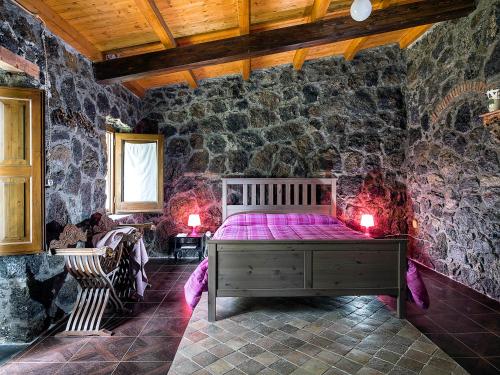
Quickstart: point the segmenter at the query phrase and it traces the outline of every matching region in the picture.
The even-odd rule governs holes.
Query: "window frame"
[[[37,89],[14,88],[8,87],[0,87],[0,97],[30,101],[30,108],[29,139],[26,143],[25,147],[29,152],[29,158],[28,163],[24,163],[5,165],[0,165],[0,177],[22,177],[27,179],[30,183],[26,187],[25,220],[27,231],[27,240],[23,241],[6,243],[0,243],[0,255],[15,255],[36,254],[44,251],[44,245],[45,233],[44,227],[45,223],[45,186],[44,182],[45,174],[45,164],[44,151],[45,147],[44,130],[44,91]]]
[[[108,214],[113,214],[115,209],[114,206],[114,160],[115,138],[115,130],[111,127],[106,127],[106,144],[107,166],[107,172],[105,177],[106,181],[106,194],[105,209]]]
[[[125,133],[114,133],[114,158],[113,162],[114,176],[114,187],[113,206],[115,214],[146,213],[162,213],[164,200],[163,183],[164,152],[163,148],[164,138],[162,134],[147,134]],[[154,202],[123,202],[123,195],[123,146],[124,142],[145,143],[157,142],[157,200]]]

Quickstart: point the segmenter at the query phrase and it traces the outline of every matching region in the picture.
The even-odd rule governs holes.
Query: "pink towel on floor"
[[[189,278],[184,287],[184,292],[186,301],[193,309],[198,303],[200,299],[203,292],[208,290],[208,257],[200,263],[192,274]]]
[[[410,292],[409,296],[420,308],[425,309],[429,308],[430,301],[428,293],[424,283],[417,268],[415,263],[408,259],[406,264],[408,264],[406,277],[407,279],[407,286]]]

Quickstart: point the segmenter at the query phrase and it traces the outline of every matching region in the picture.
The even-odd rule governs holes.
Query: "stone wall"
[[[151,133],[165,134],[165,214],[158,220],[157,242],[167,252],[167,237],[179,231],[186,231],[188,213],[200,213],[204,229],[214,230],[221,222],[221,176],[272,177],[297,177],[338,176],[338,201],[340,216],[354,226],[358,225],[361,211],[376,214],[376,233],[393,233],[406,232],[406,189],[403,182],[405,177],[399,170],[405,159],[404,141],[406,134],[406,109],[403,92],[406,76],[406,64],[399,47],[391,46],[362,52],[350,63],[341,58],[328,58],[305,63],[302,70],[296,71],[289,65],[253,72],[250,81],[244,81],[238,76],[207,80],[200,83],[200,87],[194,90],[184,86],[175,86],[149,91],[144,101],[144,118],[137,126],[136,131]]]
[[[405,53],[408,63],[408,84],[407,99],[409,132],[407,162],[408,188],[419,228],[414,234],[423,240],[415,241],[413,256],[419,261],[454,279],[496,299],[500,299],[500,243],[498,237],[500,230],[500,191],[499,144],[498,131],[484,127],[479,115],[488,111],[484,87],[500,87],[500,0],[482,0],[474,14],[462,19],[437,25]]]
[[[44,88],[46,92],[46,122],[47,178],[54,180],[54,185],[46,190],[46,222],[54,220],[62,224],[80,222],[92,212],[104,206],[105,192],[106,155],[104,145],[104,125],[107,115],[131,125],[136,123],[139,115],[140,101],[121,86],[101,86],[94,81],[91,63],[45,29],[38,20],[7,0],[0,0],[0,42],[2,46],[36,64],[41,68],[42,74],[39,82],[22,74],[12,74],[0,70],[0,86]],[[55,318],[59,317],[72,306],[76,293],[76,286],[71,277],[66,280],[62,259],[41,254],[33,256],[0,256],[0,342],[11,342],[30,341],[42,332]],[[44,46],[47,54],[49,81],[45,76],[46,68]]]

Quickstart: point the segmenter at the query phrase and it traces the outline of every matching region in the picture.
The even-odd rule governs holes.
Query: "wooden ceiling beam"
[[[157,6],[156,5],[155,0],[134,0],[137,6],[143,15],[146,19],[153,30],[158,37],[165,48],[173,48],[177,46],[177,44],[174,37],[166,23]]]
[[[156,4],[155,0],[135,0],[136,4],[160,40],[164,48],[168,49],[177,47],[177,43],[173,35]],[[194,74],[191,70],[188,70],[183,73],[187,83],[192,88],[197,88],[198,86],[196,78]]]
[[[344,58],[349,61],[353,59],[357,53],[361,48],[363,44],[367,39],[367,37],[362,37],[360,38],[354,39],[348,46],[345,51],[344,54]],[[390,4],[391,0],[381,0],[377,5],[373,7],[376,9],[384,9],[390,6]]]
[[[83,35],[41,0],[15,0],[23,7],[40,17],[49,29],[85,56],[94,61],[99,61],[103,59],[103,55],[101,51]]]
[[[331,0],[314,0],[310,16],[309,17],[308,22],[315,22],[325,16],[328,10],[329,5]],[[294,69],[299,70],[302,68],[303,63],[304,63],[308,53],[308,48],[303,48],[305,49],[300,49],[296,51],[293,59],[293,63]]]
[[[192,70],[188,70],[183,72],[185,79],[191,88],[197,88],[198,86],[197,78]]]
[[[466,16],[476,8],[476,0],[428,0],[405,5],[397,5],[388,9],[376,10],[362,25],[347,16],[263,32],[236,37],[140,55],[99,62],[94,64],[97,81],[108,83],[119,82],[136,79],[153,74],[175,72],[262,56],[299,49],[306,48],[388,32],[395,31]]]
[[[250,5],[250,0],[237,0],[238,8],[239,35],[246,35],[250,33],[251,16]],[[251,73],[251,59],[242,60],[241,65],[242,75],[244,80],[249,80]]]
[[[177,46],[181,46],[197,44],[217,40],[240,36],[240,27],[233,27],[227,29],[214,31],[193,35],[176,38]],[[152,42],[149,43],[131,46],[104,51],[103,54],[112,58],[121,57],[125,57],[145,53],[163,50],[164,48],[161,42]],[[263,22],[256,24],[250,24],[250,33],[254,33],[271,30],[273,29],[302,24],[307,21],[307,17],[302,17],[298,18],[290,18]],[[322,19],[338,17],[345,14],[345,12],[334,11],[324,16]]]
[[[400,48],[406,48],[422,35],[433,25],[423,25],[421,26],[415,27],[410,30],[403,35],[400,39],[399,42]]]
[[[353,59],[358,51],[360,50],[363,44],[367,39],[367,37],[360,37],[362,38],[357,38],[350,42],[346,49],[344,53],[344,58],[349,61]]]

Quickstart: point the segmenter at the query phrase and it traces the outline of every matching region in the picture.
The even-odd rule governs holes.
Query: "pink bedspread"
[[[326,215],[312,214],[240,214],[229,217],[217,231],[214,235],[213,239],[234,240],[319,240],[368,239],[368,237],[347,227],[339,220]]]
[[[369,239],[366,235],[348,228],[339,220],[326,215],[312,214],[260,214],[240,214],[229,217],[216,232],[213,238],[220,240],[350,240],[354,239],[358,240]],[[184,287],[186,300],[193,308],[198,302],[202,293],[207,290],[207,282],[208,262],[206,258],[193,273]],[[420,307],[425,308],[429,307],[429,298],[424,284],[413,262],[408,260],[407,280],[410,298]]]

